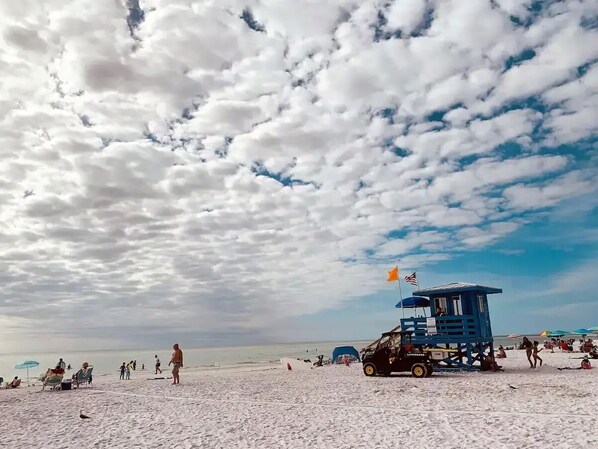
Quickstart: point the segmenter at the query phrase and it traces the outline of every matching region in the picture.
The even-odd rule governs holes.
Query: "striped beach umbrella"
[[[549,331],[544,331],[540,333],[539,336],[544,337],[545,337],[549,336],[551,332]]]

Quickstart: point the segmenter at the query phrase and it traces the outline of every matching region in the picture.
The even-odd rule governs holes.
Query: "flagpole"
[[[402,302],[403,300],[401,288],[401,278],[399,274],[398,279],[398,285],[400,296],[401,304],[402,316],[403,320],[405,318],[404,313],[404,306]]]

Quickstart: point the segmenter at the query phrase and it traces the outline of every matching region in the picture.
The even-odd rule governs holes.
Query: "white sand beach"
[[[40,386],[0,391],[0,414],[4,423],[0,434],[0,446],[8,448],[203,448],[462,448],[467,447],[526,448],[598,448],[597,419],[598,366],[590,371],[559,371],[555,367],[578,366],[580,354],[542,353],[546,366],[534,370],[527,368],[523,351],[508,351],[508,359],[500,361],[507,371],[502,373],[434,374],[431,378],[417,379],[407,376],[371,378],[363,376],[361,365],[324,367],[306,371],[287,371],[280,367],[261,367],[239,370],[181,371],[181,384],[173,387],[168,380],[147,380],[148,374],[136,372],[132,381],[118,381],[118,375],[97,377],[92,388],[69,391],[40,391]],[[80,409],[92,419],[79,419]]]

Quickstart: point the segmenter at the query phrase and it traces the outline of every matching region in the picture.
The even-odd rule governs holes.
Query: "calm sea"
[[[167,348],[148,350],[111,350],[72,352],[26,353],[20,354],[0,354],[0,376],[7,380],[11,379],[16,375],[26,379],[26,371],[14,369],[16,365],[26,360],[34,360],[40,363],[39,367],[29,369],[29,376],[33,379],[44,373],[49,368],[55,366],[61,356],[66,364],[71,364],[73,369],[78,369],[85,360],[94,367],[94,374],[99,375],[116,374],[122,362],[137,361],[137,369],[131,376],[147,375],[154,372],[154,355],[158,355],[162,363],[162,369],[167,370],[172,350]],[[184,364],[186,368],[205,369],[231,368],[261,364],[278,364],[281,357],[296,357],[315,361],[317,354],[323,354],[326,358],[330,357],[334,347],[345,345],[353,346],[358,350],[367,345],[370,341],[350,341],[348,342],[333,342],[273,344],[269,345],[217,347],[184,348]],[[496,336],[495,345],[513,346],[516,341],[502,336]],[[146,371],[141,371],[144,364]]]
[[[35,378],[44,373],[48,368],[56,366],[58,360],[62,357],[66,364],[71,364],[73,369],[79,369],[84,361],[94,366],[94,375],[99,375],[116,373],[122,363],[137,360],[137,369],[131,376],[146,375],[154,372],[154,355],[158,355],[162,364],[162,369],[168,371],[168,364],[172,351],[169,347],[160,349],[116,351],[112,350],[73,352],[62,352],[7,354],[0,354],[0,376],[6,380],[11,379],[16,375],[26,379],[26,371],[14,369],[16,365],[26,360],[34,360],[40,363],[38,367],[29,369],[29,375],[31,379]],[[358,350],[365,346],[369,341],[355,341],[351,342],[321,342],[278,344],[253,346],[187,348],[183,347],[185,368],[204,369],[211,369],[246,366],[254,364],[279,364],[281,357],[297,357],[315,361],[316,355],[321,354],[330,357],[334,347],[345,345],[353,346]],[[145,364],[145,373],[141,370]]]

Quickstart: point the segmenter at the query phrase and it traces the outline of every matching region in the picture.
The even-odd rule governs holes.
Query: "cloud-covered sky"
[[[0,2],[0,330],[0,351],[63,344],[106,347],[149,346],[174,339],[196,344],[297,340],[374,335],[399,318],[393,307],[397,294],[385,284],[385,271],[398,263],[402,270],[418,270],[425,285],[455,280],[507,283],[509,292],[496,300],[495,329],[506,331],[531,324],[512,319],[515,311],[529,307],[533,325],[551,324],[564,315],[581,318],[596,310],[597,217],[598,5],[592,1],[329,0],[105,0]],[[564,294],[574,306],[556,300]]]

